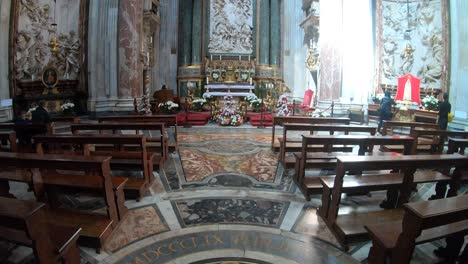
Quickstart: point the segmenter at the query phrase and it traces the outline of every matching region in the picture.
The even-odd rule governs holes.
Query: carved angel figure
[[[77,75],[80,69],[79,62],[80,41],[75,32],[71,30],[68,36],[64,34],[59,34],[58,41],[61,47],[61,49],[58,55],[59,66],[59,70],[63,75],[63,77],[69,79],[73,79],[77,78]]]

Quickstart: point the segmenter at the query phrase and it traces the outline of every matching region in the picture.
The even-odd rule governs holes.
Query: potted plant
[[[438,108],[438,99],[433,96],[425,95],[427,96],[422,99],[422,104],[425,110],[434,111],[436,111]]]
[[[73,116],[74,114],[74,109],[75,105],[73,103],[69,102],[65,102],[65,103],[60,106],[60,107],[62,111],[63,116]]]
[[[178,111],[179,105],[175,103],[172,101],[168,101],[164,103],[160,103],[158,106],[158,109],[160,113],[166,113],[171,114],[176,112],[177,109]]]

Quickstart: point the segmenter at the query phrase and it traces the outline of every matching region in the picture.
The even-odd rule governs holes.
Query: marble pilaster
[[[141,54],[142,44],[142,33],[143,11],[143,1],[121,0],[119,8],[119,88],[118,92],[119,98],[131,98],[141,96],[143,91],[142,90],[143,54]]]
[[[118,33],[116,29],[118,25],[118,20],[119,0],[102,0],[100,1],[91,1],[89,7],[88,40],[88,96],[88,110],[93,113],[110,111],[129,110],[134,108],[124,107],[119,109],[118,107],[122,102],[118,97],[118,64],[117,60],[118,52]]]
[[[259,33],[260,38],[259,43],[259,65],[269,65],[270,61],[270,5],[269,0],[260,0],[260,23],[259,27],[260,35]]]
[[[340,98],[341,92],[342,64],[343,62],[342,57],[341,46],[343,42],[342,37],[343,29],[342,20],[342,16],[336,14],[342,14],[343,0],[329,0],[320,2],[320,55],[321,59],[320,66],[320,85],[318,97],[319,100],[330,100]]]
[[[11,0],[2,0],[0,3],[0,57],[4,59],[5,63],[0,63],[0,99],[7,99],[11,98],[10,94],[9,73],[9,65],[10,64],[6,63],[8,56],[9,44],[9,32],[10,20]],[[0,103],[0,122],[9,120],[13,119],[12,108],[8,106],[2,106]]]
[[[194,0],[193,4],[192,33],[192,64],[199,64],[201,63],[202,41],[202,11],[203,5],[202,0]]]
[[[192,0],[186,0],[181,2],[181,7],[180,9],[181,11],[183,27],[182,26],[183,32],[183,40],[182,49],[182,65],[189,65],[191,64],[192,40],[192,15],[193,4]]]
[[[449,128],[467,130],[468,124],[468,104],[465,103],[468,101],[468,62],[466,58],[468,57],[468,31],[468,27],[466,23],[466,19],[468,16],[468,1],[454,1],[454,3],[450,5],[450,14],[451,30],[450,34],[451,38],[451,56],[452,54],[450,69],[450,85],[448,90],[449,94],[449,101],[452,106],[452,111],[455,115],[454,121],[449,124]]]
[[[270,5],[270,61],[270,65],[279,66],[280,46],[281,46],[280,41],[280,0],[271,0]]]

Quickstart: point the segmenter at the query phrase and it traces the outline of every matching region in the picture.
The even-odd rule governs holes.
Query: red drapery
[[[403,101],[404,99],[404,93],[405,87],[409,84],[411,88],[411,100],[412,102],[416,102],[420,105],[421,105],[420,96],[420,86],[421,80],[411,74],[407,74],[403,76],[398,78],[398,84],[397,91],[395,99],[396,101],[400,100]]]

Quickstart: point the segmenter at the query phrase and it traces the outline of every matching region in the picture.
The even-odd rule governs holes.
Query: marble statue
[[[395,69],[394,71],[395,65],[395,52],[397,48],[397,44],[390,38],[388,38],[384,40],[383,49],[383,74],[384,74],[386,78],[392,78],[396,76]]]
[[[80,69],[79,61],[80,43],[79,39],[74,31],[70,31],[69,35],[61,34],[59,35],[58,40],[60,47],[61,47],[59,51],[58,56],[59,67],[58,69],[62,75],[66,79],[75,79],[78,77],[78,73]]]
[[[442,74],[443,68],[443,61],[444,53],[443,44],[438,32],[435,32],[425,45],[428,45],[429,48],[427,54],[423,58],[424,63],[422,68],[419,73],[425,83],[437,83],[440,79]]]
[[[411,72],[411,70],[413,66],[414,58],[413,54],[415,50],[414,50],[410,44],[407,44],[400,56],[403,59],[402,64],[400,68],[400,71],[401,75],[407,74],[407,73]]]

